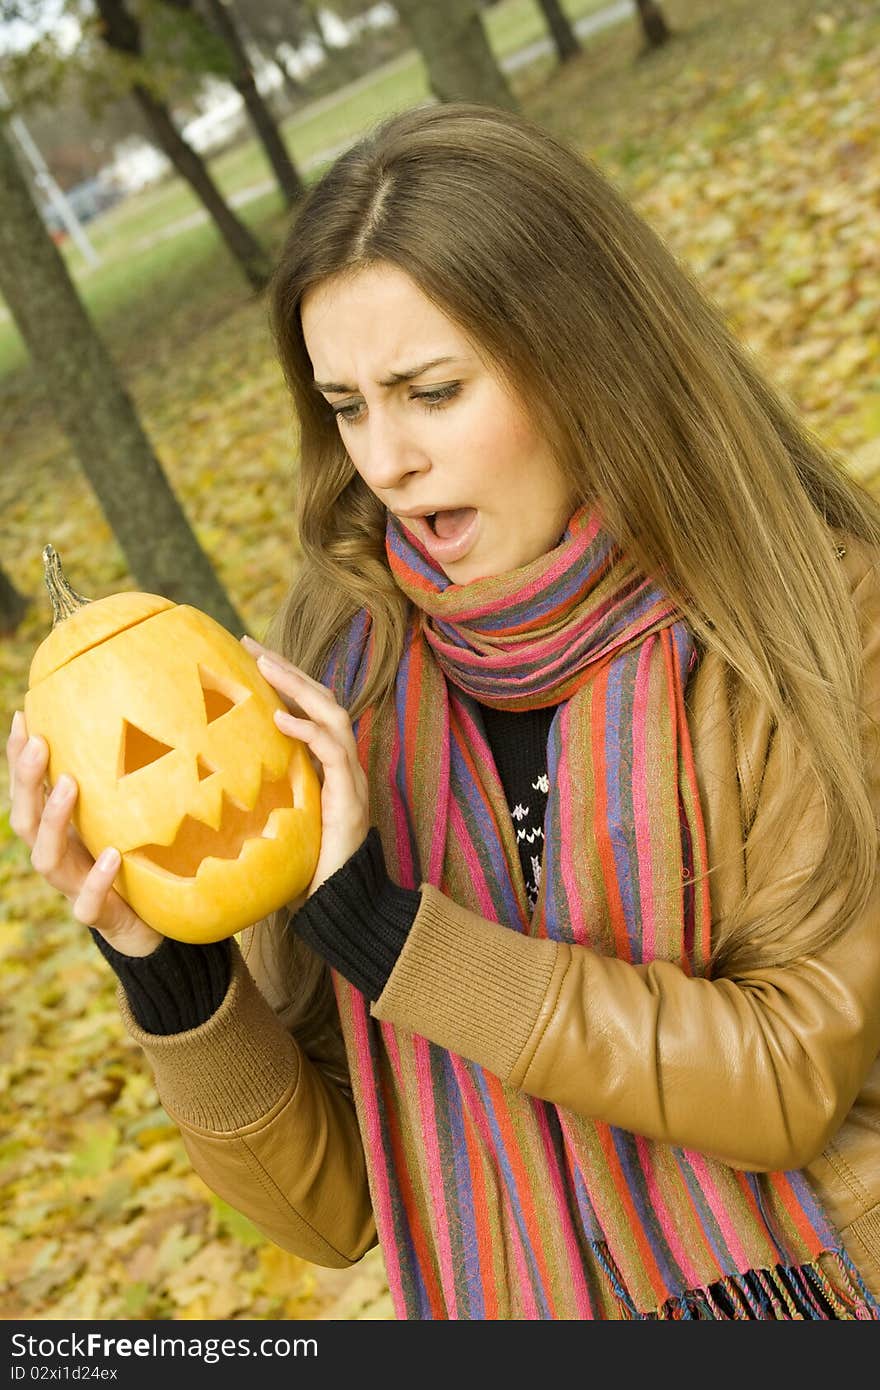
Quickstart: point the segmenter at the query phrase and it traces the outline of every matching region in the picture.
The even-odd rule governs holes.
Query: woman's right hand
[[[111,864],[102,864],[103,854],[94,860],[70,823],[79,788],[73,778],[61,776],[47,799],[45,791],[45,775],[48,764],[48,748],[42,737],[29,740],[24,715],[16,711],[6,747],[9,768],[11,829],[30,847],[32,867],[54,888],[62,892],[72,905],[72,914],[77,920],[98,930],[113,948],[129,956],[141,957],[151,954],[165,938],[145,923],[112,887],[121,862],[118,851],[114,850]]]

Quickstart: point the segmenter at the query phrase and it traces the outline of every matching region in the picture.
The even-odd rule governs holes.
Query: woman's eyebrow
[[[433,367],[444,364],[464,360],[453,356],[441,356],[430,360],[401,372],[393,372],[386,378],[381,380],[377,383],[383,387],[390,387],[405,381],[414,379]],[[338,383],[313,381],[314,388],[319,391],[329,393],[337,393],[354,392],[358,388]]]

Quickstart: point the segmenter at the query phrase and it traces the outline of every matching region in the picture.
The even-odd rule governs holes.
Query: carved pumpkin
[[[89,603],[67,587],[53,549],[43,551],[56,625],[34,654],[25,701],[26,726],[48,742],[50,782],[65,771],[76,779],[80,790],[72,821],[93,857],[112,844],[123,857],[114,887],[152,928],[179,941],[208,942],[226,938],[300,895],[313,876],[321,846],[321,786],[305,745],[282,734],[273,721],[273,710],[286,708],[244,648],[225,628],[201,611],[146,592],[120,593]]]

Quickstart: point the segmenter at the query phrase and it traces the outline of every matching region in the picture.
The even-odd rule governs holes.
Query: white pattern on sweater
[[[549,779],[546,773],[541,773],[531,785],[532,789],[536,794],[526,806],[519,801],[510,811],[514,823],[530,911],[534,911],[541,883],[542,853],[528,853],[528,848],[544,840],[544,829],[543,825],[549,789]]]

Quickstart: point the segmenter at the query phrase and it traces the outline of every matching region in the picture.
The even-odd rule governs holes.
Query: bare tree
[[[7,575],[5,571],[0,566],[0,637],[11,637],[17,629],[29,605],[30,600],[16,588],[13,582]]]
[[[131,85],[132,94],[142,111],[159,146],[191,188],[210,216],[229,250],[254,288],[263,289],[271,271],[266,253],[250,229],[234,213],[215,184],[204,161],[179,132],[168,108],[138,77]],[[142,58],[143,47],[139,21],[126,9],[125,0],[94,0],[102,23],[101,38],[114,52],[138,59]]]
[[[670,39],[671,32],[658,3],[654,0],[635,0],[638,15],[648,49],[659,47]]]
[[[559,0],[537,0],[545,18],[561,64],[566,62],[581,52],[581,46],[571,22],[565,13]]]
[[[475,0],[447,0],[442,6],[431,0],[396,0],[395,6],[402,22],[409,30],[426,66],[430,87],[439,101],[473,101],[513,110],[518,106],[489,44]]]
[[[69,439],[135,577],[142,589],[199,607],[238,636],[246,630],[196,538],[142,428],[131,399],[112,360],[76,292],[65,263],[44,226],[6,131],[6,119],[0,118],[0,289],[28,348],[56,417]]]
[[[304,193],[304,185],[295,167],[270,110],[259,91],[249,57],[233,12],[225,0],[203,0],[211,22],[228,50],[231,58],[233,84],[241,96],[253,126],[288,205],[295,203]],[[167,6],[199,17],[192,0],[162,0]]]
[[[306,85],[292,70],[289,60],[280,50],[284,47],[298,48],[310,33],[316,35],[311,12],[303,5],[287,0],[232,0],[232,6],[240,33],[250,46],[275,65],[281,75],[288,100],[292,104],[300,104],[306,97]]]

